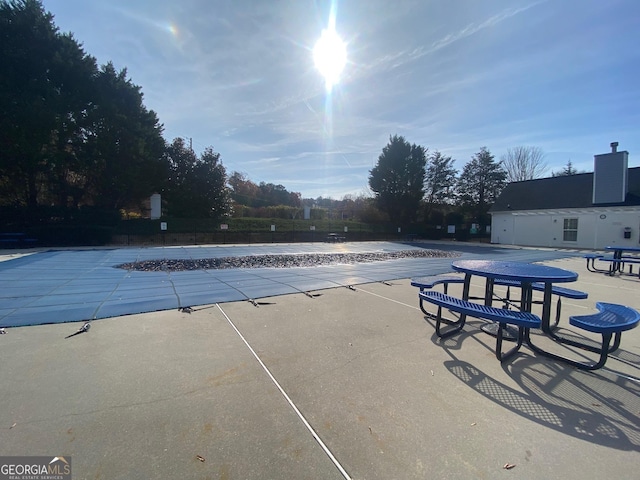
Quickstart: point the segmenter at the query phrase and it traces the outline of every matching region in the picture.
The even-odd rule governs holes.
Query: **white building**
[[[611,153],[594,156],[594,172],[509,183],[490,210],[492,216],[491,243],[528,246],[600,249],[608,245],[640,246],[640,167],[628,168],[628,151],[617,152],[617,143],[611,143]]]

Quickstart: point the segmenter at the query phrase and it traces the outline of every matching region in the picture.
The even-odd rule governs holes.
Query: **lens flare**
[[[329,92],[334,85],[338,83],[341,74],[345,66],[347,59],[347,53],[345,44],[332,26],[322,31],[321,36],[313,48],[313,57],[315,66],[325,79],[326,87]]]
[[[179,36],[179,32],[178,28],[175,24],[171,23],[166,27],[170,34],[171,34],[175,37],[177,37]]]

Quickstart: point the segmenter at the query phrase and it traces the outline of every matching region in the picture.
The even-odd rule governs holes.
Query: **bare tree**
[[[513,182],[529,180],[541,177],[547,169],[547,165],[544,161],[545,154],[541,148],[533,146],[520,146],[509,148],[506,153],[501,158],[502,164],[507,173],[507,182]]]

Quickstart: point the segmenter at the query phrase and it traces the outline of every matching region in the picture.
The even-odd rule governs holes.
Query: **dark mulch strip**
[[[277,268],[308,267],[328,265],[363,263],[408,258],[439,258],[458,257],[459,253],[436,250],[404,250],[395,252],[373,253],[342,253],[320,254],[259,255],[200,259],[161,259],[127,263],[115,266],[117,268],[136,271],[177,271],[246,268]]]

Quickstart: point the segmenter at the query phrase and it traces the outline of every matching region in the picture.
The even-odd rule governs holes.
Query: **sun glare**
[[[334,85],[338,83],[341,74],[346,63],[347,58],[346,45],[332,27],[324,30],[313,48],[313,57],[315,66],[325,79],[326,88],[329,92]]]

